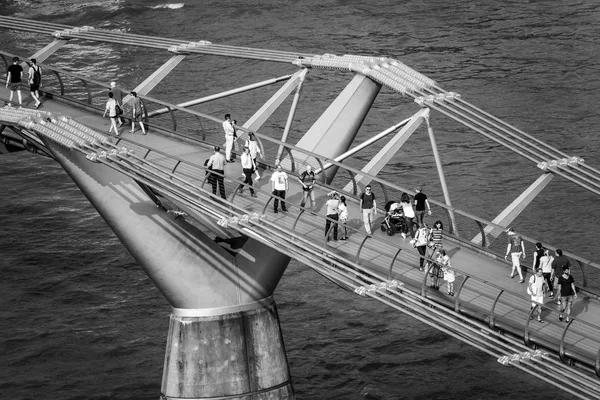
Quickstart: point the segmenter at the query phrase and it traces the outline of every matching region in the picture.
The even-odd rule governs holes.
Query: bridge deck
[[[492,314],[494,319],[491,323],[494,327],[524,338],[528,323],[530,340],[556,354],[560,351],[562,337],[567,325],[558,320],[557,306],[548,298],[543,313],[544,323],[528,320],[530,302],[526,293],[526,285],[508,277],[510,266],[505,262],[481,254],[459,242],[447,241],[445,246],[457,271],[455,291],[459,296],[452,297],[445,294],[445,285],[442,280],[439,292],[424,285],[424,273],[418,270],[418,255],[407,239],[402,239],[400,235],[389,237],[378,229],[374,229],[374,238],[367,240],[355,231],[350,234],[349,240],[324,243],[324,206],[326,199],[326,189],[316,188],[318,211],[316,215],[306,214],[296,223],[299,208],[290,207],[290,212],[274,214],[270,203],[265,212],[266,218],[291,232],[294,225],[296,234],[305,236],[318,247],[325,246],[343,260],[353,261],[360,250],[360,265],[382,276],[388,276],[391,264],[391,278],[401,281],[406,287],[417,293],[422,291],[429,298],[444,306],[451,308],[456,307],[462,313],[488,323]],[[172,167],[172,159],[158,152],[190,162],[177,170],[178,175],[192,184],[201,186],[205,176],[201,172],[203,163],[212,153],[209,146],[187,140],[159,135],[151,131],[147,136],[127,134],[130,127],[126,125],[121,128],[125,138],[118,143],[134,150],[139,154],[150,149],[156,152],[149,159],[166,167]],[[593,367],[598,357],[600,344],[600,302],[593,297],[580,296],[575,303],[571,315],[574,319],[565,336],[565,355]],[[271,174],[269,170],[261,170],[261,179],[254,184],[259,191],[257,198],[251,198],[248,193],[235,195],[235,199],[230,199],[237,185],[231,181],[226,184],[229,199],[249,212],[261,212],[269,199]],[[67,115],[101,133],[108,133],[109,119],[45,98],[41,110]],[[349,226],[361,231],[362,223],[357,200],[347,196],[349,209]],[[290,173],[290,186],[286,200],[292,205],[297,205],[301,197],[300,185]],[[226,164],[225,175],[242,182],[240,163]],[[0,100],[8,100],[8,94],[6,88],[0,87]],[[378,228],[381,218],[381,212],[374,226]],[[33,104],[25,94],[25,104]],[[467,279],[459,294],[459,287]]]

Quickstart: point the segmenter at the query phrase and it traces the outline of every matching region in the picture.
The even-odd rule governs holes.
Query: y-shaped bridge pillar
[[[293,389],[275,303],[272,295],[290,259],[263,243],[247,237],[229,238],[236,243],[227,249],[218,244],[202,231],[183,219],[158,209],[134,179],[102,164],[89,162],[83,154],[61,146],[50,140],[44,139],[45,144],[173,307],[170,323],[162,385],[162,399],[236,399],[251,400],[268,399],[281,400],[294,398]],[[217,224],[208,219],[200,222],[210,231],[225,234]]]

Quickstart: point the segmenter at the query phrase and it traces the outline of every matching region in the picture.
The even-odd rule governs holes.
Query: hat
[[[419,191],[420,192],[421,191],[421,187],[415,187],[414,189],[415,191]]]
[[[116,85],[116,81],[115,83],[114,81],[110,83],[110,85],[111,87],[115,87]]]
[[[219,146],[215,146],[214,149],[214,151],[218,151],[216,152],[220,151],[220,147]]]

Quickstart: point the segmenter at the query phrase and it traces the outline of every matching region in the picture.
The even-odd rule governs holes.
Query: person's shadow
[[[580,299],[582,300],[576,299],[575,299],[571,309],[571,316],[576,316],[582,313],[587,313],[590,301],[590,297],[588,296],[584,296]]]

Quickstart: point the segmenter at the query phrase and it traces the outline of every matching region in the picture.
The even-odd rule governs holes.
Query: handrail
[[[283,146],[291,156],[293,150],[307,155],[313,157],[321,162],[325,161],[351,172],[362,175],[381,186],[387,204],[388,198],[387,189],[389,188],[404,192],[410,193],[412,192],[400,186],[376,177],[328,158],[320,156],[314,153],[280,141],[271,138],[258,132],[254,132],[257,137],[275,144]],[[449,215],[451,211],[456,215],[460,215],[477,223],[504,229],[504,228],[482,218],[477,217],[471,214],[446,205],[431,198],[430,203],[442,209]],[[221,119],[190,110],[163,101],[146,96],[139,96],[147,101],[162,105],[201,118],[208,119],[215,122],[221,123]],[[45,68],[84,80],[105,87],[108,85],[80,75],[44,64]],[[579,257],[565,251],[563,254],[594,268],[600,269],[600,264]],[[533,243],[537,240],[521,235],[523,239]],[[252,131],[242,127],[238,127],[243,131],[252,132]],[[333,187],[319,182],[317,183],[326,187]],[[0,54],[13,55],[10,53],[4,52],[0,51]],[[552,249],[553,246],[545,245],[546,248]],[[64,90],[61,80],[61,91]],[[294,164],[292,159],[292,167],[294,170]],[[584,284],[588,284],[586,278]],[[448,224],[451,231],[451,224]],[[452,235],[452,231],[448,233]]]

